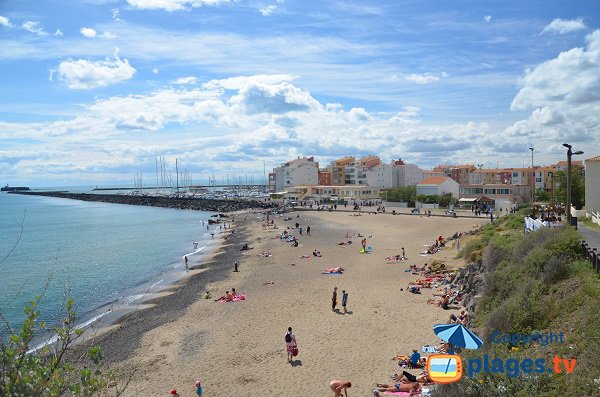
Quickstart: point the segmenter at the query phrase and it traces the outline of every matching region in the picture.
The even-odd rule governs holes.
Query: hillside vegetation
[[[600,396],[600,278],[592,269],[590,263],[584,260],[578,232],[569,227],[547,228],[524,235],[522,213],[500,218],[495,224],[487,225],[466,245],[461,254],[467,261],[483,265],[485,279],[471,327],[484,341],[483,347],[475,351],[463,351],[463,361],[468,362],[469,358],[483,358],[486,353],[490,358],[513,359],[519,360],[545,358],[546,367],[552,366],[553,356],[577,360],[572,373],[551,374],[547,372],[527,374],[513,370],[511,378],[506,373],[486,373],[482,371],[471,378],[465,373],[462,380],[454,384],[437,386],[433,396]],[[491,344],[491,336],[494,332],[527,334],[564,333],[564,343],[552,343],[545,346],[537,342],[523,346],[503,343]]]

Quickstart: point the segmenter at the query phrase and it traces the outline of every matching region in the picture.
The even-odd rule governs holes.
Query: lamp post
[[[536,185],[534,166],[534,149],[533,147],[529,147],[529,149],[531,152],[531,158],[532,178],[532,206],[535,201],[535,183]]]
[[[572,164],[571,160],[573,155],[580,155],[584,153],[583,151],[579,151],[573,152],[572,149],[572,145],[566,144],[566,143],[562,145],[567,148],[567,201],[566,206],[567,220],[567,224],[571,226],[571,201],[572,195],[571,188],[572,190],[571,184],[571,180]]]

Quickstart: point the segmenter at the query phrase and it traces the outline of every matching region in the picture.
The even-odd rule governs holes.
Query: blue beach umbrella
[[[434,326],[434,332],[439,338],[455,346],[468,349],[478,349],[483,343],[481,339],[474,333],[461,324],[439,324]]]

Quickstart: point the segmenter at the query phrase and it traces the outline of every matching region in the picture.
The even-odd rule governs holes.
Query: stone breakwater
[[[274,208],[278,206],[275,202],[265,202],[254,200],[226,200],[180,197],[135,196],[125,195],[92,194],[82,193],[54,192],[30,192],[12,192],[9,194],[17,194],[33,196],[41,196],[63,198],[78,200],[122,204],[161,207],[179,209],[198,210],[216,212],[228,212],[258,208],[263,209]]]

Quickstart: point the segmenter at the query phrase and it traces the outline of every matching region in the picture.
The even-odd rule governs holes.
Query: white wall
[[[588,211],[592,210],[596,212],[600,212],[600,161],[585,161],[585,206]]]
[[[423,171],[417,166],[413,164],[404,164],[406,165],[397,166],[396,168],[398,171],[398,186],[406,186],[415,185],[423,181]]]
[[[447,180],[440,184],[438,188],[438,195],[442,195],[448,193],[449,193],[454,197],[458,199],[459,198],[459,194],[460,186],[457,182],[451,179],[447,179]]]
[[[420,195],[438,195],[438,185],[425,185],[421,186],[417,185],[417,190],[416,192],[417,196]]]
[[[394,172],[393,166],[386,164],[381,164],[376,166],[372,167],[366,171],[366,183],[367,185],[385,189],[396,187],[394,184],[394,180],[393,176]]]

